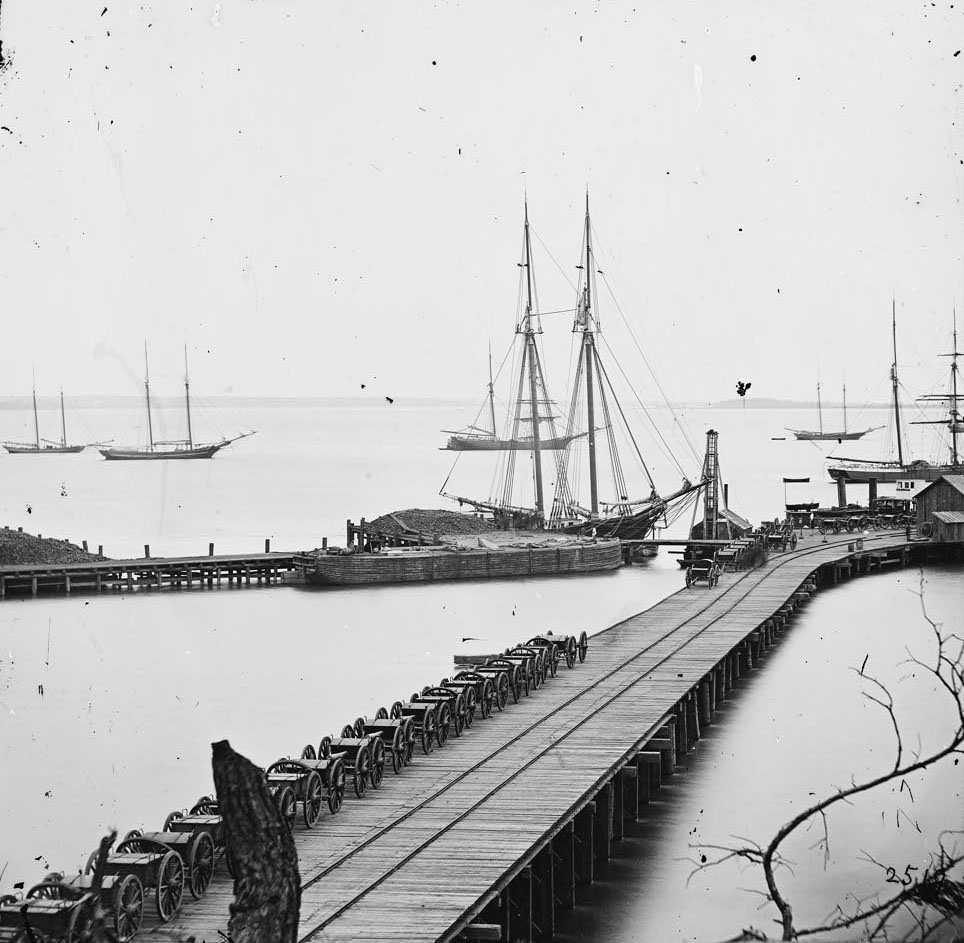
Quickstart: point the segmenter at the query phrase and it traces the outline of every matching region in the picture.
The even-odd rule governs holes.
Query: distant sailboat
[[[541,437],[533,427],[533,435],[504,438],[498,437],[495,408],[491,353],[490,349],[489,357],[488,408],[491,425],[491,430],[472,425],[461,431],[441,430],[451,433],[444,450],[455,451],[530,451],[534,449],[558,451],[564,449],[575,436],[549,437]],[[518,422],[531,422],[531,417],[519,415]],[[539,414],[539,422],[546,421],[549,417]],[[522,370],[526,369],[523,361]]]
[[[147,447],[124,447],[99,449],[106,460],[165,460],[210,459],[220,450],[231,443],[254,433],[250,432],[231,438],[227,438],[215,443],[196,444],[193,438],[189,379],[187,365],[187,352],[185,346],[185,402],[187,421],[187,440],[156,441],[154,437],[150,395],[149,370],[147,356],[147,348],[145,343],[145,379],[144,383],[147,414],[149,443]]]
[[[49,440],[41,440],[39,432],[39,424],[35,383],[32,392],[32,399],[35,434],[35,443],[4,443],[5,450],[12,454],[56,454],[79,453],[85,449],[85,444],[68,445],[66,438],[66,430],[63,391],[60,392],[61,430],[62,434],[60,442],[53,442]]]
[[[875,427],[857,431],[847,431],[846,394],[846,385],[843,386],[843,431],[824,431],[822,419],[821,386],[819,380],[817,384],[818,431],[786,429],[794,434],[797,440],[812,441],[843,441],[858,440],[867,434],[884,427]]]

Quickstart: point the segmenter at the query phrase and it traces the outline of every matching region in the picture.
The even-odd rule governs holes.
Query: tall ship
[[[187,352],[185,346],[185,376],[184,383],[187,426],[187,438],[183,440],[172,440],[160,441],[155,439],[154,434],[150,390],[149,369],[146,343],[145,346],[145,376],[144,385],[148,432],[148,445],[144,447],[111,447],[99,449],[102,456],[108,460],[175,460],[210,459],[223,448],[238,440],[254,433],[250,432],[231,438],[224,438],[217,442],[209,443],[198,443],[194,440],[192,424],[190,386],[187,363]]]
[[[828,468],[829,475],[836,481],[866,483],[870,482],[925,481],[935,481],[943,475],[964,473],[957,439],[964,431],[960,408],[958,357],[962,355],[957,348],[956,310],[954,316],[952,338],[952,351],[938,356],[950,358],[950,380],[947,391],[918,397],[917,401],[931,406],[944,405],[943,418],[910,421],[910,425],[928,425],[945,428],[947,432],[941,443],[948,449],[947,462],[911,458],[904,444],[901,421],[896,340],[896,313],[894,304],[892,311],[893,358],[891,372],[893,417],[897,455],[896,460],[880,461],[838,457],[831,457],[832,463]]]
[[[33,443],[4,443],[4,447],[9,454],[66,454],[79,453],[85,449],[86,444],[68,444],[67,440],[63,390],[60,391],[61,436],[59,442],[40,438],[36,390],[35,383],[32,390],[32,404],[34,424],[35,438]]]
[[[835,441],[839,442],[857,440],[870,433],[883,427],[874,427],[862,430],[847,430],[846,384],[844,384],[842,392],[843,426],[842,430],[824,430],[822,413],[821,390],[821,385],[818,379],[816,390],[817,394],[818,426],[817,431],[788,429],[786,430],[792,432],[797,440],[806,441]]]
[[[665,496],[659,493],[622,405],[617,400],[605,361],[600,355],[601,323],[596,309],[598,269],[593,248],[592,229],[587,198],[572,331],[578,351],[574,353],[575,366],[564,430],[557,428],[554,402],[548,395],[537,339],[542,332],[541,319],[536,309],[529,220],[526,207],[523,231],[522,274],[522,307],[515,334],[523,344],[509,435],[500,438],[481,428],[476,434],[488,441],[487,450],[507,452],[496,495],[483,499],[440,491],[443,495],[475,511],[492,516],[499,526],[537,529],[602,538],[643,539],[660,523],[666,523],[697,495],[705,482],[691,483],[684,474],[682,487]],[[512,502],[517,453],[524,451],[531,453],[534,501],[531,507]],[[647,492],[643,497],[632,497],[620,453],[621,446],[628,444],[635,459]],[[550,501],[544,481],[546,458],[554,463],[555,487]],[[600,493],[602,465],[609,467],[608,485],[614,493],[607,498]],[[490,421],[494,430],[496,425],[490,380]],[[581,495],[578,485],[588,481],[588,494]]]

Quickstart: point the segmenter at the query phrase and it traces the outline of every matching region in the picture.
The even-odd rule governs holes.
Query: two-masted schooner
[[[873,427],[862,430],[847,430],[846,384],[844,384],[842,394],[843,430],[824,430],[822,413],[821,384],[818,379],[817,386],[818,431],[788,429],[786,430],[792,432],[797,440],[808,441],[838,441],[836,442],[859,440],[864,436],[883,427]]]
[[[459,434],[445,448],[457,451],[503,451],[507,453],[499,494],[484,500],[440,491],[447,497],[493,517],[499,526],[543,529],[564,533],[635,539],[645,538],[655,526],[697,494],[704,482],[694,484],[685,478],[682,487],[668,496],[659,495],[623,409],[617,399],[597,344],[601,326],[595,310],[597,272],[587,196],[584,230],[584,249],[580,259],[573,333],[578,337],[579,349],[564,432],[556,429],[553,400],[548,395],[537,339],[542,332],[540,317],[535,307],[529,219],[526,205],[523,232],[522,276],[524,305],[515,332],[523,344],[510,435],[497,436],[491,370],[489,385],[489,414],[493,431],[475,428],[471,435]],[[619,454],[616,432],[617,423],[623,429],[646,480],[650,494],[641,498],[631,498]],[[517,453],[528,450],[532,458],[534,507],[520,507],[511,501]],[[581,504],[575,489],[583,456],[574,446],[585,438],[587,446],[585,458],[588,467],[589,501]],[[615,497],[606,500],[600,496],[600,451],[608,458]],[[551,502],[547,500],[544,479],[544,454],[554,460],[555,486]],[[480,443],[473,449],[465,448],[468,441]]]
[[[85,449],[86,444],[68,444],[67,440],[63,390],[60,391],[61,437],[59,442],[40,438],[36,390],[35,384],[32,391],[32,399],[35,439],[33,443],[4,443],[4,448],[11,454],[68,454],[79,453]]]
[[[231,438],[225,438],[215,443],[198,443],[194,440],[192,427],[190,385],[187,362],[187,352],[185,346],[185,376],[184,383],[187,426],[187,439],[181,440],[157,441],[154,436],[147,348],[145,343],[145,372],[144,387],[148,428],[148,446],[114,447],[98,449],[106,460],[171,460],[210,459],[220,450],[231,443],[254,433],[250,432]]]

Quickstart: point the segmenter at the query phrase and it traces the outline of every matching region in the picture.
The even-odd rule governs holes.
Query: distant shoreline
[[[460,408],[478,406],[477,401],[466,398],[436,398],[395,396],[390,403],[380,394],[345,397],[333,396],[263,396],[221,394],[196,397],[198,403],[243,408],[330,408],[447,407],[456,406]],[[817,409],[816,401],[801,401],[770,398],[745,399],[734,398],[715,402],[691,401],[675,404],[674,409],[749,409],[758,410]],[[87,394],[66,397],[67,409],[92,409],[143,408],[144,398],[138,395],[99,395]],[[0,410],[15,411],[31,410],[33,404],[30,396],[18,395],[14,396],[0,396]],[[152,405],[163,408],[182,408],[184,400],[182,396],[152,396]],[[59,396],[37,396],[38,410],[60,410]],[[853,410],[854,414],[863,409],[890,409],[890,403],[872,403]],[[825,409],[842,409],[842,404],[830,401],[822,404]],[[646,402],[646,409],[666,408],[664,403]]]

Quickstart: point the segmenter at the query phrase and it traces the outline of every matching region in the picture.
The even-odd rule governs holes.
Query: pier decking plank
[[[427,942],[450,939],[583,808],[664,725],[668,714],[737,646],[791,599],[803,582],[822,564],[847,558],[853,538],[823,543],[817,535],[754,571],[723,574],[718,588],[684,590],[593,637],[588,660],[571,671],[564,669],[529,697],[484,721],[478,718],[470,730],[427,757],[417,750],[413,764],[397,776],[388,771],[382,788],[357,799],[351,794],[337,817],[324,814],[314,830],[294,829],[303,884],[300,941],[336,941],[396,938]],[[169,925],[142,930],[143,940],[171,939],[181,933],[209,943],[223,941],[233,894],[231,882],[220,868],[204,900],[189,903]],[[902,534],[863,538],[866,550],[897,549],[906,543]],[[295,755],[299,744],[278,745]]]

